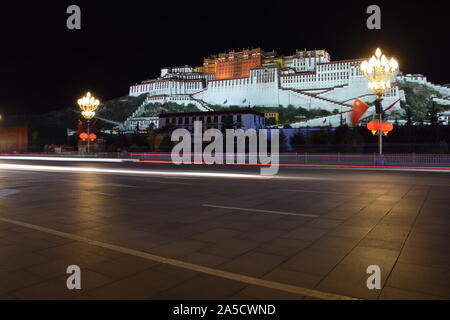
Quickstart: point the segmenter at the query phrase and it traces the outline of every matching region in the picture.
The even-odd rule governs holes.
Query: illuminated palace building
[[[157,79],[147,80],[131,86],[129,94],[133,96],[144,94],[148,95],[144,103],[127,121],[124,125],[128,125],[144,110],[145,104],[156,102],[164,103],[169,101],[185,104],[193,104],[203,111],[210,111],[210,105],[219,105],[224,107],[237,106],[264,106],[268,107],[289,106],[320,109],[324,109],[334,114],[326,117],[326,122],[321,119],[300,120],[293,127],[329,125],[337,126],[342,120],[342,113],[347,115],[355,98],[358,97],[364,101],[371,102],[376,98],[368,89],[367,81],[360,70],[361,59],[331,61],[330,55],[326,50],[298,51],[289,56],[281,56],[274,52],[266,52],[259,48],[248,50],[227,52],[205,58],[202,66],[164,67]],[[402,95],[394,80],[390,91],[384,97],[383,103],[386,107]],[[401,106],[397,105],[389,111],[398,110]]]

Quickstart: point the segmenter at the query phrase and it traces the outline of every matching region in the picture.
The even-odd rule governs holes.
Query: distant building
[[[145,104],[174,102],[185,105],[192,104],[202,111],[211,111],[211,105],[218,105],[224,107],[250,107],[254,106],[275,107],[291,105],[295,108],[326,110],[333,114],[312,119],[305,119],[291,124],[293,128],[320,126],[337,126],[347,122],[355,97],[372,104],[376,96],[368,89],[368,81],[360,70],[360,64],[365,59],[355,59],[332,61],[327,50],[297,50],[294,54],[286,56],[279,55],[274,51],[267,52],[259,48],[221,53],[205,58],[202,66],[163,67],[159,78],[140,82],[130,86],[129,94],[134,97],[147,93],[147,100],[122,125],[122,131],[129,127],[133,117],[139,117],[145,111]],[[450,88],[432,84],[422,75],[400,74],[392,82],[391,88],[383,97],[383,106],[387,107],[399,99],[405,99],[403,90],[399,89],[397,82],[410,81],[432,86],[448,100]],[[387,112],[401,111],[400,102]],[[370,108],[364,116],[369,117],[374,114],[374,108]]]
[[[250,129],[254,129],[256,130],[264,128],[264,114],[256,111],[243,109],[244,110],[225,110],[221,111],[199,112],[175,113],[164,113],[159,115],[159,128],[183,128],[193,132],[194,125],[194,121],[202,121],[203,129],[215,128],[220,130],[228,128],[229,129],[235,129],[240,128],[244,130]]]
[[[143,131],[147,130],[152,124],[154,128],[158,128],[159,117],[136,117],[129,120],[128,132],[132,132]]]

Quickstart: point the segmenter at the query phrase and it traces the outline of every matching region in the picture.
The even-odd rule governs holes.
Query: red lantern
[[[89,133],[89,138],[92,142],[93,141],[97,138],[96,134],[92,133],[90,135]]]
[[[388,122],[384,122],[384,124],[383,122],[381,126],[381,130],[385,136],[386,135],[389,133],[389,132],[393,130],[393,126],[392,124]]]
[[[84,142],[87,138],[88,140],[89,135],[86,133],[84,132],[79,135],[80,139],[82,139]]]
[[[378,130],[380,130],[381,125],[380,124],[378,121],[369,121],[371,122],[367,123],[367,128],[371,131],[374,136],[375,134]]]

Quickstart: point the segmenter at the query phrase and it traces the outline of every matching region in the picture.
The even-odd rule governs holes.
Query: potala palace
[[[310,126],[338,126],[342,120],[347,121],[354,99],[359,98],[366,102],[373,102],[376,98],[368,89],[368,82],[360,70],[360,65],[363,59],[332,61],[328,52],[324,50],[298,51],[290,56],[280,56],[275,52],[266,52],[259,48],[248,50],[227,52],[205,58],[202,66],[165,67],[161,69],[160,77],[130,86],[129,95],[136,96],[147,94],[146,100],[119,128],[126,131],[135,128],[138,123],[141,129],[154,121],[155,125],[158,118],[142,117],[145,106],[151,103],[175,102],[183,105],[192,104],[202,111],[211,111],[210,105],[226,107],[235,106],[245,107],[260,106],[271,107],[286,106],[302,107],[308,109],[322,109],[332,112],[332,115],[295,122],[290,125],[295,128]],[[398,87],[398,81],[412,81],[428,84],[444,96],[445,104],[449,103],[450,88],[429,83],[424,76],[416,75],[398,75],[394,81],[390,91],[383,98],[384,108],[405,95]],[[401,111],[400,103],[397,103],[389,112]],[[372,106],[364,116],[369,118],[375,112]]]

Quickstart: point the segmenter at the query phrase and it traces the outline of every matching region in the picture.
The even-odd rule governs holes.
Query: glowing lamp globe
[[[86,96],[82,97],[83,98],[78,99],[77,103],[82,111],[82,116],[87,120],[89,120],[95,117],[96,111],[99,105],[100,105],[100,101],[93,96],[92,96],[90,92],[87,92]]]
[[[93,141],[97,138],[96,134],[92,133],[88,135],[90,136],[89,137],[90,141]]]
[[[389,91],[391,87],[391,79],[397,74],[399,67],[398,62],[393,58],[389,59],[384,55],[382,53],[380,49],[378,48],[375,53],[375,56],[373,56],[368,60],[362,62],[360,66],[361,71],[368,81],[368,89],[375,94],[380,96],[385,93]]]

